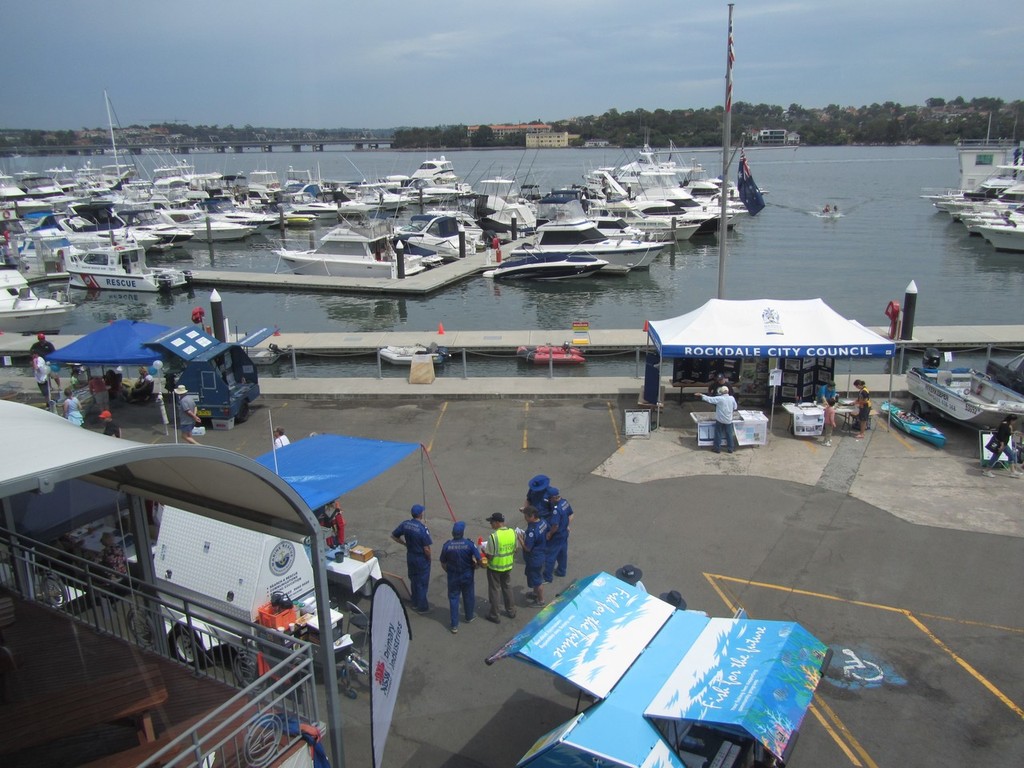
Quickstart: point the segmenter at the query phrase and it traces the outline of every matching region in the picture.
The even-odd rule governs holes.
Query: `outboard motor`
[[[936,372],[941,362],[941,356],[939,350],[933,347],[930,347],[925,349],[922,360],[922,369],[926,372]]]

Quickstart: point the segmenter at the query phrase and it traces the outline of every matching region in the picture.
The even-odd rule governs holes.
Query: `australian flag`
[[[738,169],[738,175],[737,186],[740,199],[751,216],[757,215],[765,206],[764,198],[752,177],[745,155],[741,154]]]

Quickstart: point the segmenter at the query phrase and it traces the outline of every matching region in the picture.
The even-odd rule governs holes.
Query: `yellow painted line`
[[[960,666],[987,689],[1020,718],[1024,719],[1024,709],[1014,702],[964,659],[956,653],[928,629],[924,624],[908,611],[904,613],[912,623]]]
[[[852,763],[857,766],[865,766],[869,768],[878,768],[877,764],[841,720],[836,713],[824,700],[820,695],[815,694],[813,700],[816,707],[820,709],[824,716],[835,726],[835,730],[826,727],[827,731],[832,735],[837,744],[850,758]],[[850,751],[860,757],[859,761]]]
[[[814,699],[829,716],[830,724],[825,718],[812,704],[810,709],[840,749],[846,754],[852,765],[862,768],[866,766],[877,768],[877,766],[841,720],[821,699],[816,693]],[[742,606],[739,601],[728,595],[723,587],[718,583],[718,579],[741,582],[742,580],[717,576],[706,572],[702,574],[733,614]],[[855,753],[859,754],[864,761],[858,760]],[[753,584],[747,580],[746,584]]]
[[[527,426],[530,404],[528,400],[524,405],[524,423],[522,441],[522,450],[525,451],[528,449],[528,430]]]
[[[608,400],[607,405],[608,411],[617,448],[617,452],[622,450],[624,447],[624,443],[622,440],[618,425],[617,415],[617,411],[612,402]]]
[[[852,765],[860,767],[863,765],[856,757],[852,749],[842,739],[839,734],[825,718],[816,706],[812,703],[809,707],[809,711],[813,714],[820,724],[833,739],[845,754]],[[814,700],[818,700],[817,695]]]
[[[917,627],[923,634],[931,640],[957,664],[961,667],[1016,715],[1024,720],[1024,708],[1015,702],[929,630],[927,626],[911,612],[906,609],[865,601],[853,600],[836,596],[788,587],[715,574],[703,573],[713,586],[716,579],[797,595],[838,602],[901,614]],[[991,628],[999,628],[997,626],[975,622],[965,622],[949,617],[933,616],[934,619]],[[724,597],[722,590],[716,589],[728,606],[732,602]],[[1018,633],[1024,630],[1011,628],[1007,630]]]
[[[902,432],[898,432],[898,428],[893,425],[891,427],[888,421],[880,418],[875,420],[876,424],[882,424],[889,435],[900,443],[908,450],[912,452],[917,452],[917,445],[909,441]]]
[[[445,401],[442,406],[437,418],[429,441],[426,447],[428,453],[432,452],[433,441],[437,434],[448,407],[448,401]]]

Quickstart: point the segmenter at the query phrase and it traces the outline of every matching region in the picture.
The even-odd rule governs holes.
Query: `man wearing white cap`
[[[175,388],[174,393],[179,396],[179,428],[182,438],[185,442],[198,445],[192,434],[195,427],[202,422],[196,411],[196,403],[194,398],[188,393],[187,388],[183,385],[179,385]]]
[[[718,388],[718,394],[714,396],[703,394],[698,395],[704,401],[715,405],[715,424],[713,448],[713,453],[721,453],[721,443],[724,439],[728,452],[733,454],[735,445],[734,440],[733,415],[738,406],[736,401],[729,391],[728,386],[723,385]]]

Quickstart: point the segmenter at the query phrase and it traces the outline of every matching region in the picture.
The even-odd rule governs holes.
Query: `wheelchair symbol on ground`
[[[878,688],[884,685],[899,686],[906,686],[906,680],[896,672],[892,666],[877,658],[872,659],[873,654],[870,650],[846,648],[833,649],[833,659],[824,678],[837,687],[847,689],[863,689]]]

